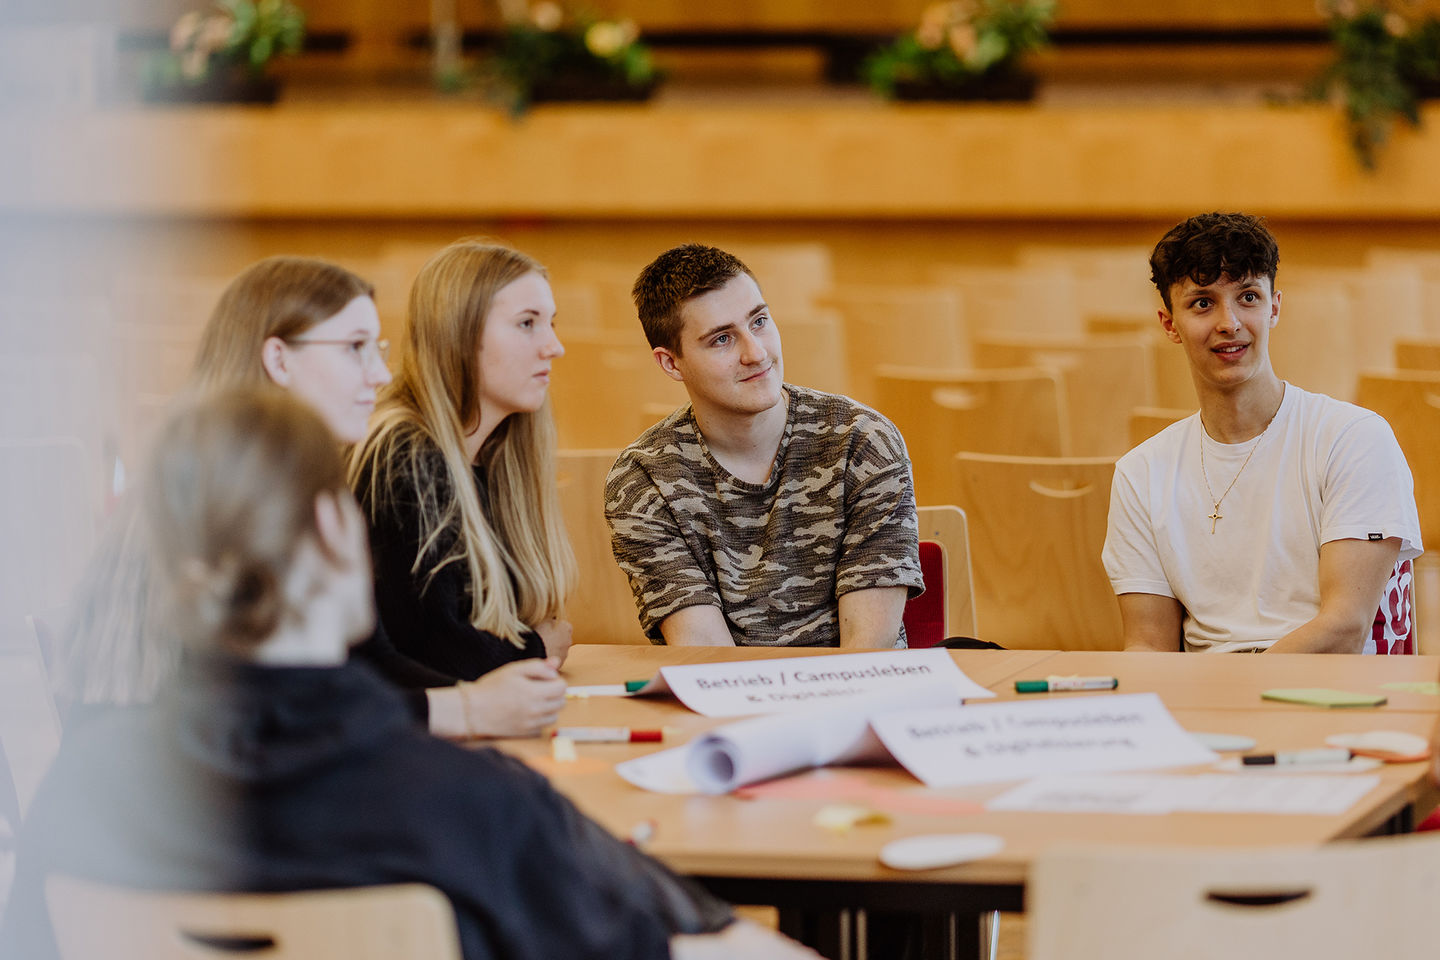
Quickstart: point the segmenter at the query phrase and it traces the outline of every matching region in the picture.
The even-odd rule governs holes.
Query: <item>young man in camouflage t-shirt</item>
[[[780,337],[752,273],[737,258],[714,248],[692,244],[666,251],[643,271],[633,288],[637,309],[657,362],[665,374],[685,385],[691,403],[654,426],[622,453],[607,478],[606,508],[616,560],[630,579],[645,634],[655,641],[678,645],[840,646],[850,648],[904,647],[901,617],[906,598],[921,591],[917,523],[908,457],[900,434],[885,417],[844,397],[784,384]]]

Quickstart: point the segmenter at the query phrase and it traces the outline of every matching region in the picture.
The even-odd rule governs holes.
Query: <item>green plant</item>
[[[1426,85],[1440,81],[1440,21],[1433,16],[1415,20],[1405,14],[1412,4],[1392,2],[1357,4],[1351,0],[1323,0],[1322,11],[1329,16],[1329,30],[1336,57],[1312,84],[1309,93],[1313,98],[1337,101],[1344,110],[1352,146],[1365,169],[1375,168],[1379,151],[1397,119],[1418,127],[1420,90]]]
[[[503,88],[513,113],[524,113],[544,84],[558,81],[578,86],[616,84],[635,89],[649,88],[659,78],[648,48],[639,41],[637,26],[631,20],[606,20],[569,12],[551,1],[533,4],[526,18],[508,23],[489,62],[489,69]]]
[[[1015,71],[1021,56],[1048,45],[1048,29],[1055,16],[1056,0],[955,0],[928,5],[915,31],[904,35],[870,57],[861,70],[866,80],[877,91],[889,97],[899,83],[963,84],[988,75]]]
[[[217,0],[209,12],[191,11],[181,16],[170,32],[170,53],[152,66],[152,81],[195,85],[201,83],[216,70],[230,68],[260,74],[271,59],[278,54],[295,54],[301,49],[305,32],[305,20],[302,10],[289,0]]]

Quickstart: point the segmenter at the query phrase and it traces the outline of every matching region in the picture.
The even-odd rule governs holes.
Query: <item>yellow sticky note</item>
[[[1262,699],[1331,708],[1346,707],[1372,707],[1386,704],[1387,698],[1382,694],[1372,694],[1338,690],[1326,688],[1295,688],[1293,689],[1274,689],[1261,692]]]
[[[836,833],[845,833],[857,826],[868,824],[885,824],[892,821],[888,815],[871,807],[845,804],[831,804],[818,809],[812,820],[815,826]]]

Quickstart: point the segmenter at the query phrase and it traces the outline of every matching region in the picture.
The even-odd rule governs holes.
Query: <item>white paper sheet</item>
[[[660,751],[619,763],[615,766],[616,773],[628,782],[647,791],[670,794],[696,794],[701,792],[690,778],[687,767],[690,744]]]
[[[1341,815],[1379,784],[1379,776],[1319,775],[1305,778],[1256,774],[1208,774],[1193,776],[1161,775],[1127,775],[1044,777],[1028,781],[987,802],[990,810],[1066,813],[1155,814],[1178,812]]]
[[[1123,695],[977,705],[945,709],[907,710],[873,717],[873,729],[897,761],[929,786],[942,787],[1070,773],[1092,773],[1213,763],[1217,756],[1182,730],[1156,694]]]
[[[706,716],[722,717],[809,710],[843,700],[900,688],[919,688],[943,683],[953,688],[957,699],[993,698],[995,694],[964,675],[944,648],[871,652],[825,656],[667,666],[660,669],[659,683],[653,681],[639,692],[643,695],[668,689],[690,710]]]
[[[820,766],[889,761],[889,754],[871,729],[870,718],[879,713],[922,706],[944,707],[958,704],[957,692],[949,683],[894,689],[818,709],[758,717],[728,724],[695,738],[688,745],[617,764],[616,771],[630,783],[658,793],[725,793],[745,785]]]

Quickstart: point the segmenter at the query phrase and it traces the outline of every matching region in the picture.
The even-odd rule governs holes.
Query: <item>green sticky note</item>
[[[1440,696],[1440,682],[1430,681],[1422,681],[1418,682],[1396,682],[1381,684],[1383,689],[1434,696]]]
[[[1274,689],[1261,692],[1262,699],[1325,707],[1371,707],[1385,704],[1388,700],[1384,695],[1353,692],[1324,688],[1298,688],[1296,689]]]

